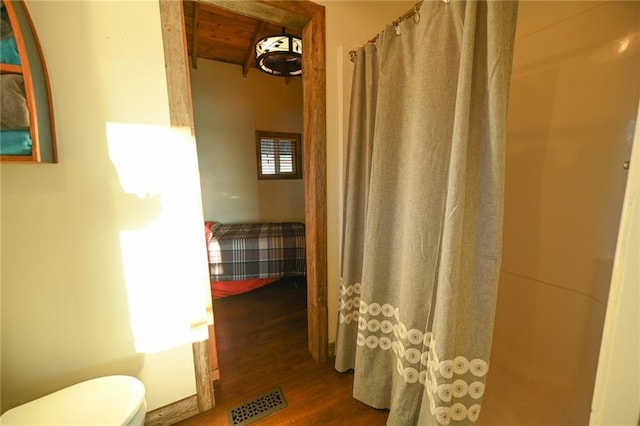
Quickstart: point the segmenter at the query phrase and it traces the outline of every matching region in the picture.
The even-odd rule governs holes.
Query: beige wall
[[[640,90],[639,40],[640,4],[633,2],[521,2],[516,40],[507,135],[507,152],[503,266],[499,292],[492,361],[536,384],[571,421],[582,425],[588,421],[623,196],[628,172],[622,169],[622,163],[629,159]]]
[[[129,374],[143,379],[150,410],[196,393],[191,345],[190,320],[205,318],[204,295],[208,281],[202,234],[202,213],[195,142],[170,129],[158,2],[87,2],[27,1],[41,42],[49,71],[58,139],[60,164],[35,165],[3,164],[1,168],[2,202],[2,310],[2,372],[1,379],[2,411],[76,382],[105,374]]]
[[[304,180],[257,180],[255,130],[295,133],[302,133],[302,88],[301,79],[293,79],[287,85],[282,78],[274,77],[253,69],[243,78],[241,66],[199,59],[197,69],[191,69],[191,79],[204,214],[205,219],[223,222],[286,221],[304,222]]]
[[[341,218],[342,213],[343,169],[351,83],[352,75],[352,66],[349,60],[349,50],[354,49],[364,44],[414,5],[414,1],[349,1],[319,0],[315,2],[325,6],[326,18],[326,49],[327,123],[327,234],[328,276],[328,328],[329,342],[334,342],[337,324],[338,289],[340,278],[340,241],[342,229]]]

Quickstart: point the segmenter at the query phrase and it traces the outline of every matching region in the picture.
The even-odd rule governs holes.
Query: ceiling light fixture
[[[285,29],[283,26],[282,34],[268,36],[258,41],[255,46],[256,52],[256,64],[259,69],[266,73],[277,76],[289,77],[302,75],[302,43],[301,39],[285,33]]]

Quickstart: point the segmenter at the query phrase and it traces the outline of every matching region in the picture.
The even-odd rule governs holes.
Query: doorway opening
[[[308,349],[315,360],[319,362],[326,360],[328,356],[326,221],[326,112],[325,17],[324,7],[309,1],[254,1],[232,2],[221,0],[205,0],[204,2],[238,13],[283,26],[301,29],[304,47],[303,62],[303,134],[306,243],[307,281]],[[183,17],[182,3],[171,0],[160,0],[160,12],[167,77],[171,127],[189,129],[194,136],[194,126]],[[193,347],[198,406],[198,411],[204,411],[212,407],[214,398],[210,370],[208,342],[194,342]]]

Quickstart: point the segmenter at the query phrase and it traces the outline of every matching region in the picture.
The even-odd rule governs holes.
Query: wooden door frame
[[[284,26],[302,30],[303,50],[303,138],[307,277],[308,348],[314,359],[320,363],[328,358],[327,266],[326,203],[326,68],[325,45],[325,8],[308,0],[293,1],[271,0],[242,1],[226,0],[201,0],[207,3],[239,13]],[[195,137],[185,29],[181,1],[159,0],[171,124],[174,129],[189,129]],[[213,388],[210,373],[208,341],[193,343],[194,366],[195,370],[198,406],[200,412],[210,409],[214,404]]]

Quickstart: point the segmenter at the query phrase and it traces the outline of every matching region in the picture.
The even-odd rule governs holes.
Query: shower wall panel
[[[519,377],[549,397],[571,423],[586,424],[588,420],[627,172],[622,164],[629,159],[640,90],[640,2],[608,1],[599,3],[557,2],[523,2],[520,9],[519,28],[516,40],[507,135],[504,234],[504,252],[495,328],[492,363],[502,370]],[[501,383],[489,375],[488,398],[494,386],[499,393]],[[554,409],[548,406],[536,410]]]

